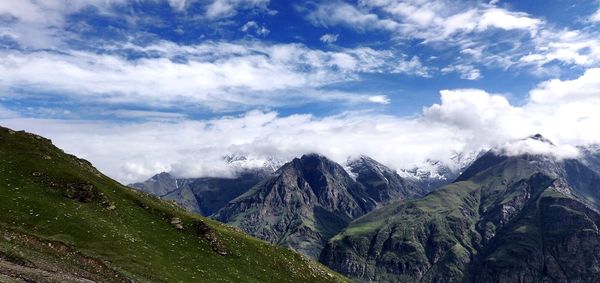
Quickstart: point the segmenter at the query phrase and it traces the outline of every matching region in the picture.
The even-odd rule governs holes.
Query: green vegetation
[[[58,271],[66,275],[106,281],[177,282],[345,282],[344,278],[305,257],[286,249],[274,246],[248,236],[236,229],[186,212],[173,204],[127,188],[101,174],[85,161],[64,153],[42,137],[0,127],[0,260],[19,266],[34,279],[35,272]]]

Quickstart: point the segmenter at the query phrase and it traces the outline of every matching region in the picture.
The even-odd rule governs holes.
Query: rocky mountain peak
[[[161,172],[151,177],[150,180],[159,181],[169,181],[177,179],[170,174],[171,173],[165,172]]]
[[[370,157],[365,155],[361,155],[358,157],[353,159],[349,159],[347,163],[348,167],[350,168],[352,172],[356,173],[356,171],[358,171],[362,169],[369,169],[378,171],[382,172],[387,171],[391,171],[391,172],[395,171],[391,169],[382,164]]]
[[[549,144],[550,145],[554,146],[554,143],[548,139],[546,138],[542,135],[538,133],[538,134],[533,135],[527,138],[529,139],[538,141]]]

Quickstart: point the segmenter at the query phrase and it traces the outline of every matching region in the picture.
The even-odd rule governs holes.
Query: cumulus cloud
[[[66,51],[61,53],[46,51],[29,52],[13,50],[0,51],[4,60],[0,61],[0,73],[6,74],[0,78],[0,88],[7,90],[50,92],[82,99],[126,103],[142,101],[149,105],[182,103],[201,105],[217,110],[262,105],[277,106],[299,101],[290,98],[301,97],[304,102],[318,101],[369,102],[369,95],[319,90],[323,86],[340,82],[356,80],[359,72],[396,72],[421,74],[425,72],[415,58],[405,63],[392,51],[364,48],[323,51],[311,49],[299,44],[278,44],[270,45],[257,42],[226,43],[222,42],[208,42],[194,46],[180,46],[166,41],[149,46],[125,45],[107,54],[99,54],[81,51]],[[119,54],[128,50],[148,55],[132,61]],[[188,58],[184,63],[173,58]]]
[[[284,160],[309,152],[319,152],[341,163],[351,156],[366,154],[396,169],[409,168],[427,159],[448,162],[454,153],[497,147],[503,148],[510,154],[530,153],[539,154],[552,154],[562,158],[575,157],[574,146],[600,142],[600,132],[596,130],[600,122],[600,101],[589,98],[589,93],[578,88],[597,86],[589,83],[595,70],[591,70],[574,80],[542,83],[531,91],[530,99],[522,106],[513,105],[503,96],[476,89],[441,90],[440,102],[424,109],[422,114],[416,117],[401,117],[363,112],[349,112],[338,115],[321,117],[305,114],[283,116],[271,111],[251,111],[239,116],[229,116],[204,120],[184,118],[168,121],[149,121],[123,124],[105,121],[76,121],[31,119],[16,117],[0,119],[0,123],[18,129],[26,129],[52,138],[58,146],[90,160],[109,175],[123,182],[140,181],[160,171],[169,171],[182,176],[227,176],[232,174],[221,157],[228,154],[246,154],[260,158],[273,157]],[[555,147],[522,139],[538,132],[554,142]],[[569,87],[580,92],[572,95],[559,95],[560,99],[539,99],[545,96],[552,97]],[[371,98],[381,103],[386,101],[385,97]]]
[[[536,103],[541,104],[547,104],[568,103],[574,100],[577,101],[584,101],[591,100],[600,101],[600,68],[593,68],[585,71],[583,75],[578,78],[571,80],[566,80],[554,79],[543,82],[535,89],[531,91],[531,100]]]

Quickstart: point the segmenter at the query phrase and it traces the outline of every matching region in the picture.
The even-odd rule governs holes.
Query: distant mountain
[[[394,201],[409,198],[416,198],[424,196],[430,189],[419,187],[415,181],[407,178],[403,178],[395,171],[385,166],[371,158],[366,156],[361,156],[357,158],[349,160],[347,164],[351,174],[355,176],[355,180],[363,186],[368,196],[375,201],[379,206]]]
[[[509,156],[496,149],[481,156],[453,183],[437,190],[421,199],[400,201],[371,212],[356,220],[329,241],[320,258],[322,262],[336,270],[362,281],[395,282],[600,282],[600,174],[593,168],[591,158],[561,159],[550,156],[525,154],[516,156]],[[534,142],[549,143],[542,136],[532,136]]]
[[[235,172],[256,171],[262,171],[271,173],[275,171],[282,166],[286,162],[271,156],[262,156],[262,157],[246,155],[238,153],[239,154],[229,154],[224,156],[223,158],[227,163]]]
[[[485,153],[478,151],[471,151],[467,152],[455,152],[452,156],[449,162],[444,162],[437,160],[428,159],[423,163],[407,169],[403,169],[397,170],[401,177],[411,180],[420,188],[427,191],[431,191],[452,182],[482,154]]]
[[[0,282],[348,282],[345,278],[297,253],[260,241],[226,225],[189,213],[170,203],[121,185],[98,172],[89,162],[64,153],[47,139],[36,135],[0,128]],[[170,182],[163,175],[157,182]]]
[[[413,184],[404,180],[391,170],[369,158],[363,157],[350,163],[350,168],[356,177],[355,181],[342,166],[320,155],[310,154],[295,159],[281,167],[274,176],[263,181],[246,193],[232,201],[215,215],[216,219],[238,227],[250,234],[273,243],[289,247],[315,258],[319,255],[323,246],[329,238],[341,230],[352,220],[391,200],[421,194],[410,190],[418,190]]]
[[[201,178],[176,178],[167,173],[161,173],[156,175],[144,182],[131,184],[129,186],[136,189],[153,194],[165,200],[170,200],[174,201],[184,208],[192,212],[205,216],[210,216],[229,202],[247,191],[262,180],[274,173],[259,167],[259,169],[245,169],[232,178],[207,177]]]

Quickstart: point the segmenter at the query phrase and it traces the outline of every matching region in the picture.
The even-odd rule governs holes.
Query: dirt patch
[[[75,276],[71,274],[49,272],[45,270],[33,267],[28,267],[20,265],[0,259],[0,274],[3,274],[6,279],[15,282],[28,282],[51,283],[65,282],[88,283],[94,283],[95,281]]]
[[[56,241],[44,240],[33,236],[12,231],[0,231],[3,235],[4,239],[9,239],[14,245],[22,247],[27,250],[33,251],[32,255],[39,253],[45,256],[32,256],[18,255],[8,252],[0,252],[0,274],[4,274],[15,278],[20,278],[28,282],[133,282],[119,272],[111,268],[103,261],[83,255],[72,247],[63,243]],[[60,260],[52,260],[52,258],[58,259]]]

